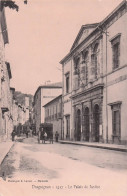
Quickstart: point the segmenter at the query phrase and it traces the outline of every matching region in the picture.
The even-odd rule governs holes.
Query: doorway
[[[89,109],[90,108],[86,107],[84,113],[84,129],[85,141],[89,141],[89,135],[90,137],[89,133],[90,129],[89,122]]]
[[[99,142],[99,107],[97,103],[94,107],[94,111],[93,116],[94,124],[93,128],[94,130],[93,129],[94,136],[94,140],[95,142]]]
[[[77,136],[76,138],[78,142],[79,141],[81,140],[81,113],[80,109],[77,110],[76,123],[76,132],[77,134],[76,133]]]

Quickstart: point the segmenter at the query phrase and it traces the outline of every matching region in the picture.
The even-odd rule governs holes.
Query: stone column
[[[77,136],[76,123],[77,119],[76,118],[76,106],[73,106],[73,123],[74,137],[75,142],[77,140]]]
[[[84,141],[84,131],[83,133],[84,129],[83,131],[84,126],[83,128],[84,124],[83,126],[83,119],[84,121],[83,116],[83,103],[81,103],[81,141]]]
[[[92,134],[93,128],[93,117],[92,104],[92,100],[91,98],[89,105],[89,109],[90,115],[89,113],[89,118],[90,126],[89,124],[90,128],[90,134],[89,141],[92,142],[93,140]]]
[[[101,39],[100,42],[100,75],[102,78],[103,74],[103,39]]]
[[[72,128],[71,139],[75,140],[75,106],[73,104],[72,109]]]

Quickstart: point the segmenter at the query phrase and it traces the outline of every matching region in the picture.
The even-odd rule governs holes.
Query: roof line
[[[70,52],[73,48],[75,44],[79,38],[82,31],[82,29],[86,27],[86,28],[91,27],[95,27],[100,23],[91,23],[93,24],[88,24],[82,25],[76,38],[70,50]]]
[[[58,95],[60,96],[55,97],[55,98],[44,105],[42,106],[44,107],[56,100],[61,97],[62,97],[62,94]]]
[[[77,46],[64,57],[59,63],[61,64],[68,58],[69,58],[70,55],[84,42],[96,31],[98,30],[99,31],[98,27],[103,25],[114,13],[118,10],[126,3],[127,3],[127,1],[125,0],[123,0],[110,14],[99,23],[98,24],[98,25],[85,39]]]
[[[45,85],[39,86],[35,92],[34,97],[35,97],[38,91],[42,88],[62,88],[62,82],[60,87],[60,85],[56,85],[56,86],[52,84],[49,85]]]

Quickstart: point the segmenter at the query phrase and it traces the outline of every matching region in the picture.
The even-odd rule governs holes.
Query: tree
[[[11,9],[15,9],[17,12],[19,10],[19,6],[14,2],[16,1],[10,0],[2,0],[1,3],[2,7],[9,7]],[[27,0],[24,0],[24,4],[27,4]]]

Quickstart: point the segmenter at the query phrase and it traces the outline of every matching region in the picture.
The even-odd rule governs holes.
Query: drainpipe
[[[108,143],[108,104],[107,106],[108,102],[108,95],[107,82],[107,38],[108,34],[107,33],[107,28],[105,33],[106,37],[106,143]]]
[[[108,104],[107,106],[108,102],[108,95],[107,82],[107,72],[108,74],[107,66],[108,68],[107,61],[107,40],[108,42],[107,38],[108,36],[107,27],[105,31],[100,27],[98,25],[98,28],[101,32],[105,34],[106,38],[106,82],[105,86],[106,94],[106,143],[108,143]]]

